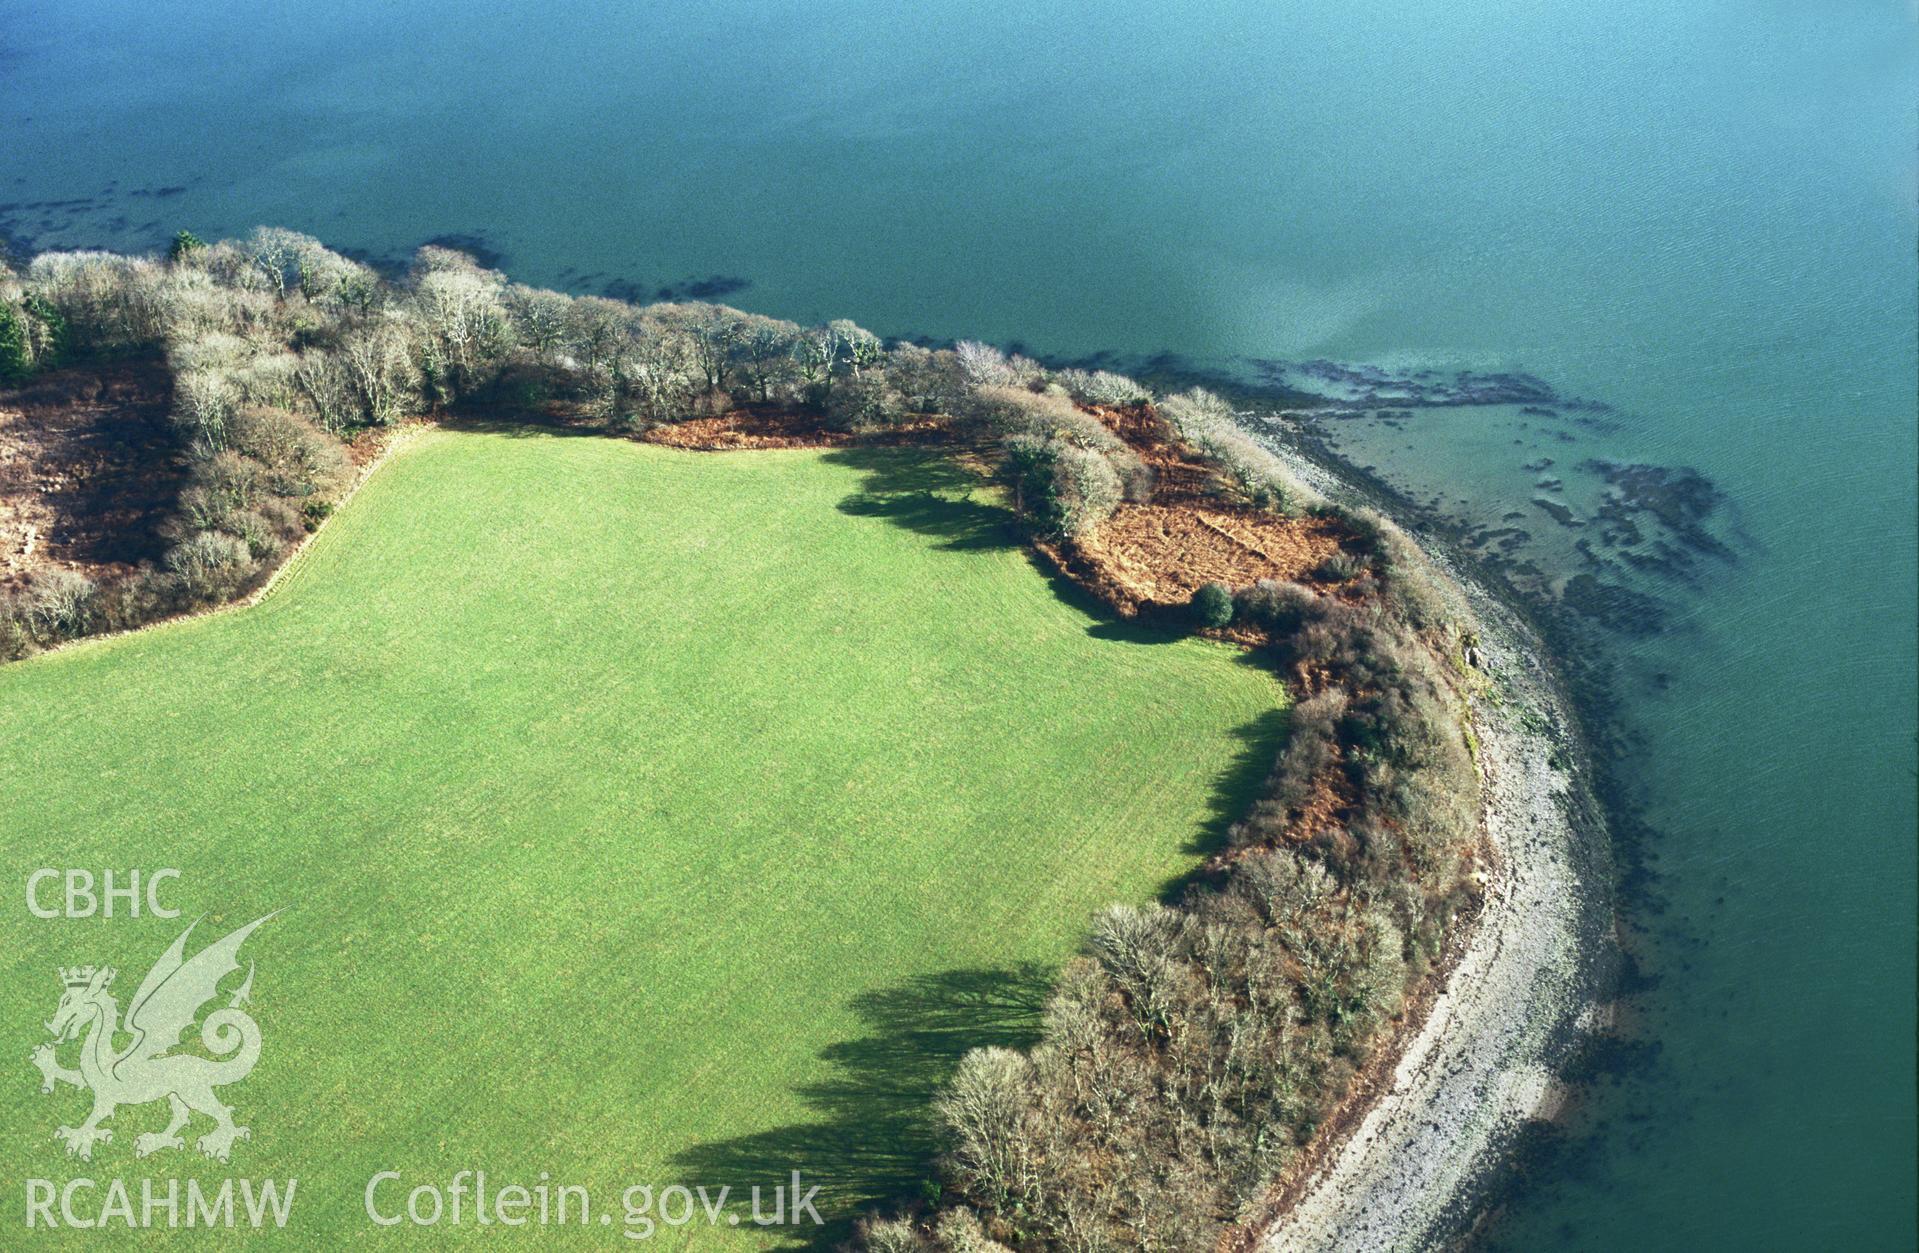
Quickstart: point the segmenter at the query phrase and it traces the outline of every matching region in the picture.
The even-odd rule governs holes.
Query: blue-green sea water
[[[1694,466],[1724,493],[1710,521],[1730,554],[1640,582],[1669,606],[1663,632],[1611,641],[1619,698],[1643,744],[1627,766],[1648,805],[1658,905],[1627,903],[1651,987],[1633,1000],[1632,1020],[1658,1048],[1590,1102],[1597,1138],[1519,1191],[1497,1237],[1514,1247],[1911,1248],[1915,1241],[1915,538],[1919,40],[1909,0],[1466,0],[1444,4],[810,0],[708,0],[680,5],[372,0],[238,6],[186,0],[0,0],[0,226],[35,246],[153,247],[184,225],[208,237],[273,222],[380,256],[447,234],[480,238],[516,278],[584,290],[643,290],[726,276],[734,304],[800,319],[847,315],[883,333],[1017,340],[1056,355],[1106,350],[1379,363],[1402,369],[1522,369],[1613,409],[1565,437],[1517,413],[1422,410],[1401,424],[1354,419],[1340,437],[1358,455],[1471,516],[1526,511],[1539,457],[1553,455],[1569,506],[1594,499],[1587,459]],[[1556,526],[1535,510],[1527,524],[1550,562]]]

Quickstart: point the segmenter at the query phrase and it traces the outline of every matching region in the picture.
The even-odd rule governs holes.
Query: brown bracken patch
[[[693,418],[649,428],[641,438],[646,442],[688,450],[717,451],[834,446],[846,444],[855,438],[852,434],[826,428],[809,415],[772,408],[735,410],[715,417]]]
[[[1307,798],[1297,806],[1285,834],[1290,843],[1305,843],[1320,835],[1343,830],[1357,805],[1352,786],[1343,769],[1336,763],[1315,775]]]
[[[836,447],[852,444],[911,443],[928,441],[945,427],[935,419],[910,420],[877,432],[854,433],[825,426],[814,412],[769,406],[757,406],[729,411],[719,416],[687,419],[650,428],[640,438],[645,442],[694,451],[726,451],[795,448]]]
[[[0,392],[0,588],[19,589],[36,572],[64,567],[96,578],[130,572],[140,562],[156,559],[165,545],[158,528],[176,503],[182,480],[166,415],[172,388],[164,361],[148,359],[49,373],[16,390]]]
[[[1096,406],[1087,409],[1132,448],[1153,472],[1155,485],[1153,499],[1161,504],[1184,500],[1206,501],[1216,496],[1224,481],[1216,469],[1200,459],[1177,438],[1169,423],[1148,406],[1113,408]]]
[[[1342,530],[1332,519],[1287,517],[1251,510],[1185,501],[1175,504],[1126,505],[1076,543],[1079,558],[1098,569],[1104,580],[1131,607],[1185,605],[1201,585],[1214,581],[1236,590],[1263,580],[1302,580],[1341,548]]]

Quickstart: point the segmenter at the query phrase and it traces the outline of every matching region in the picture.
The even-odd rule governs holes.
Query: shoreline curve
[[[1588,755],[1572,704],[1561,689],[1543,644],[1521,614],[1474,579],[1444,545],[1402,523],[1427,557],[1454,581],[1476,619],[1484,671],[1492,681],[1469,702],[1482,776],[1484,830],[1491,853],[1482,909],[1418,1024],[1409,1024],[1383,1090],[1324,1153],[1311,1174],[1289,1187],[1289,1203],[1269,1219],[1255,1246],[1263,1253],[1428,1248],[1445,1245],[1468,1231],[1487,1208],[1491,1188],[1527,1123],[1553,1119],[1563,1099],[1559,1073],[1585,1040],[1607,1023],[1604,989],[1612,951],[1611,864],[1603,814],[1589,787]],[[1247,425],[1246,432],[1284,459],[1299,477],[1329,496],[1379,506],[1341,473],[1284,442],[1271,429]]]

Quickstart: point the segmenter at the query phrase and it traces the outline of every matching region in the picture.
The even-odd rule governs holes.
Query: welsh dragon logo
[[[196,1144],[204,1155],[225,1163],[235,1141],[249,1138],[249,1128],[235,1124],[232,1109],[217,1097],[214,1090],[240,1081],[252,1071],[260,1055],[261,1037],[257,1022],[244,1010],[254,978],[251,962],[244,983],[199,1026],[199,1039],[213,1057],[173,1052],[202,1010],[218,996],[218,983],[239,968],[238,949],[271,914],[236,930],[187,959],[184,948],[197,922],[186,929],[152,966],[130,1001],[123,1024],[112,988],[116,972],[112,967],[62,968],[59,973],[65,989],[53,1018],[44,1025],[55,1041],[38,1046],[29,1058],[42,1074],[41,1092],[50,1093],[62,1082],[93,1092],[92,1114],[79,1127],[60,1126],[55,1134],[71,1156],[90,1161],[95,1144],[112,1141],[112,1131],[101,1126],[120,1107],[168,1099],[172,1114],[165,1131],[137,1136],[134,1150],[139,1157],[185,1146],[180,1133],[196,1112],[216,1123]],[[58,1065],[56,1048],[84,1034],[77,1071]],[[116,1036],[131,1036],[131,1044],[116,1048]]]

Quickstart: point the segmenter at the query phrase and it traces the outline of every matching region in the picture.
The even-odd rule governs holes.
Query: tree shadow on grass
[[[1193,626],[1176,612],[1127,619],[1025,544],[1011,510],[973,498],[982,486],[977,475],[943,455],[913,449],[852,447],[826,453],[826,461],[855,468],[865,475],[859,492],[839,503],[842,513],[886,519],[916,532],[941,538],[948,549],[1020,548],[1057,597],[1090,619],[1086,634],[1097,639],[1142,646],[1166,645],[1190,638]],[[1208,801],[1207,818],[1181,851],[1207,859],[1227,848],[1229,827],[1246,813],[1270,772],[1286,736],[1290,715],[1276,707],[1233,729],[1236,749],[1215,782]],[[1175,904],[1206,872],[1198,868],[1161,885],[1159,898]],[[1234,663],[1271,673],[1270,661],[1254,651],[1240,651]]]
[[[444,428],[462,432],[493,434],[525,439],[566,437],[619,438],[615,434],[598,425],[565,421],[536,412],[490,407],[474,407],[451,412],[441,417],[439,424]]]
[[[863,474],[860,490],[839,503],[839,511],[853,516],[881,518],[919,534],[942,540],[940,548],[952,550],[989,550],[1015,547],[1022,543],[1012,511],[991,500],[978,476],[945,456],[911,449],[849,447],[825,453],[824,461],[857,469]]]
[[[1166,643],[1181,637],[1179,630],[1165,625],[1118,618],[1104,602],[1060,572],[1027,544],[1014,511],[995,501],[978,475],[944,454],[900,448],[849,447],[826,453],[824,460],[860,470],[864,476],[859,491],[839,502],[839,511],[852,516],[881,518],[912,531],[944,540],[940,547],[953,550],[1020,549],[1059,599],[1094,620],[1087,632],[1095,637],[1137,643]]]
[[[881,518],[913,531],[943,540],[942,548],[955,550],[1020,549],[1058,598],[1093,620],[1086,633],[1095,638],[1137,644],[1175,643],[1191,634],[1191,625],[1175,616],[1122,618],[1090,591],[1066,576],[1027,543],[1013,511],[993,500],[978,475],[946,455],[917,449],[855,446],[825,453],[826,462],[860,470],[864,476],[860,490],[837,506],[846,515]]]
[[[1270,774],[1290,728],[1290,709],[1272,708],[1233,729],[1232,735],[1236,745],[1233,755],[1216,778],[1208,798],[1206,820],[1182,849],[1186,854],[1208,859],[1227,848],[1229,827],[1244,817]],[[1158,897],[1166,904],[1178,903],[1195,883],[1206,877],[1203,866],[1164,883]]]
[[[737,1138],[694,1145],[674,1159],[678,1177],[689,1186],[728,1187],[749,1222],[751,1188],[762,1187],[762,1212],[771,1213],[773,1185],[787,1183],[794,1170],[802,1175],[802,1193],[819,1184],[814,1204],[826,1225],[778,1228],[785,1248],[829,1248],[848,1238],[859,1214],[914,1196],[932,1178],[938,1147],[932,1100],[967,1050],[988,1046],[1027,1048],[1036,1043],[1054,971],[1035,962],[1006,968],[958,970],[911,977],[900,984],[859,994],[851,1003],[865,1034],[830,1045],[819,1054],[831,1073],[797,1092],[816,1116],[808,1121]]]
[[[1160,619],[1134,618],[1130,619],[1111,616],[1111,611],[1082,589],[1060,576],[1055,576],[1107,616],[1090,626],[1086,634],[1097,639],[1144,645],[1160,645],[1174,643],[1192,636],[1191,628]]]

